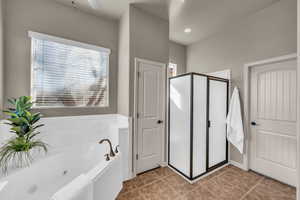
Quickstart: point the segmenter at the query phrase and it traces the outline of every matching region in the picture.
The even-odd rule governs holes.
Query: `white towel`
[[[80,175],[71,182],[62,188],[52,196],[51,200],[93,200],[92,182],[91,181],[88,177],[84,175]]]
[[[227,138],[243,155],[244,137],[243,123],[242,121],[241,108],[239,94],[237,87],[235,87],[231,98],[229,109],[226,122],[227,124]]]

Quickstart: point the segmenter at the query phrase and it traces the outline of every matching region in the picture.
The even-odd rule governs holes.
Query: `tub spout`
[[[103,140],[99,141],[99,144],[103,144],[101,143],[106,142],[109,144],[110,150],[110,155],[109,153],[110,157],[114,157],[115,155],[115,153],[114,153],[112,145],[110,140],[108,139],[101,139]]]

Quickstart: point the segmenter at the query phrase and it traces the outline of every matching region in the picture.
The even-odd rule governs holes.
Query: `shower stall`
[[[197,73],[188,73],[169,78],[169,108],[168,161],[168,165],[185,177],[190,180],[194,180],[207,173],[227,163],[228,161],[228,143],[226,137],[226,118],[228,110],[228,96],[229,80]]]

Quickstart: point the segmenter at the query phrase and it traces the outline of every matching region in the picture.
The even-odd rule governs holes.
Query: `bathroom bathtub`
[[[49,200],[53,194],[69,183],[75,178],[81,174],[85,174],[92,179],[94,198],[96,200],[114,200],[122,187],[122,166],[121,155],[119,154],[109,161],[105,160],[104,155],[109,150],[106,144],[99,145],[101,144],[96,144],[83,145],[79,147],[70,149],[61,153],[55,153],[32,164],[30,167],[19,170],[12,174],[0,179],[0,200]]]

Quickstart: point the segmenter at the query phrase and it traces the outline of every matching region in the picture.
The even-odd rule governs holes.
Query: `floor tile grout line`
[[[168,177],[173,176],[178,174],[174,173],[172,174],[171,174],[164,176],[156,178],[155,180],[149,183],[139,187],[135,188],[124,193],[121,195],[124,195],[130,192],[133,192],[139,189],[141,189],[147,186],[157,182],[160,180],[162,180],[162,181]],[[171,189],[176,191],[171,185],[170,187]],[[221,174],[224,173],[223,171]]]
[[[173,192],[177,193],[176,189],[172,185],[168,184],[168,182],[165,179],[170,176],[167,176],[161,180],[166,183],[169,188],[170,188]],[[182,195],[179,195],[176,198],[181,197]],[[171,175],[170,175],[171,176]]]
[[[219,174],[212,177],[212,178],[208,180],[206,181],[210,181],[220,176],[225,173],[228,169],[225,170]],[[200,189],[198,188],[204,184],[205,183],[200,183],[200,184],[190,191],[188,192],[191,193],[197,190],[198,189]],[[187,194],[182,194],[177,197],[182,197],[186,195]],[[175,187],[174,189],[173,187],[174,186],[170,186],[172,189],[176,191]],[[199,181],[202,179],[197,180]],[[197,182],[193,183],[194,184]],[[203,178],[205,178],[204,176]]]
[[[153,181],[142,186],[140,186],[136,188],[130,190],[122,194],[124,195],[130,192],[137,191],[135,190],[141,189],[147,186],[159,181],[161,179],[157,179]]]
[[[178,177],[183,180],[176,179],[176,173],[157,172],[140,178],[132,182],[133,184],[128,183],[127,192],[122,193],[120,200],[127,197],[131,198],[132,195],[137,194],[140,198],[144,200],[149,200],[153,198],[147,194],[150,192],[152,193],[156,191],[157,187],[161,188],[165,188],[160,192],[166,193],[167,197],[171,197],[178,200],[187,198],[196,194],[201,196],[202,194],[194,191],[201,191],[201,188],[204,188],[203,193],[208,192],[213,194],[209,189],[209,185],[219,180],[223,180],[223,176],[225,178],[224,180],[231,181],[226,179],[231,177],[232,176],[239,178],[234,175],[245,175],[243,174],[233,168],[228,168],[216,174],[212,173],[211,177],[207,176],[207,178],[203,177],[202,179],[196,181],[192,187],[190,183],[181,177]],[[264,180],[269,179],[264,176],[259,176],[259,177],[254,179],[254,180],[250,177],[252,180],[248,186],[244,188],[238,196],[236,196],[236,199],[241,200],[246,200],[246,198],[254,192],[264,184]],[[241,180],[247,181],[248,177],[244,180],[244,179]],[[152,189],[148,192],[148,188]],[[162,196],[154,196],[158,198]],[[235,173],[232,174],[232,172],[237,172],[237,174]]]
[[[250,190],[246,192],[240,199],[241,200],[242,200],[249,194],[261,183],[262,183],[262,182],[265,178],[266,177],[261,177],[260,181],[259,179],[258,181],[254,186],[249,189]]]
[[[232,169],[229,168],[225,170],[219,174],[212,177],[212,178],[208,180],[206,181],[210,181],[217,178],[218,177],[226,173],[230,170]],[[188,192],[190,193],[196,191],[198,189],[200,189],[198,188],[206,183],[204,182],[205,183],[201,183],[196,187],[190,191]],[[257,186],[257,184],[258,184],[263,180],[258,180],[258,183],[254,185],[253,187]],[[253,189],[251,187],[250,189],[243,197],[242,195],[242,199],[246,194],[248,194],[249,191]],[[183,194],[179,195],[179,197],[182,197],[186,195],[187,194]],[[176,191],[173,187],[172,185],[171,188]],[[264,177],[261,177],[261,179],[264,179]],[[205,189],[207,190],[206,186]],[[210,192],[209,189],[208,191]],[[241,198],[240,200],[242,200]]]
[[[160,180],[162,180],[170,176],[172,176],[172,174],[166,176],[160,177],[151,182],[144,185],[130,190],[122,194],[123,195],[127,194],[127,193],[135,191],[139,189],[141,189],[147,186],[159,181]]]
[[[179,175],[175,173],[173,174],[171,174],[166,176],[155,178],[157,179],[153,181],[140,187],[135,188],[124,193],[121,195],[126,195],[127,193],[137,191],[135,190],[141,189],[149,185],[159,181],[160,180],[166,179],[167,177],[175,175]],[[216,178],[220,176],[229,170],[231,169],[229,168],[227,169],[226,169],[222,172],[219,174],[214,176],[210,179],[207,181],[209,181]],[[190,191],[191,192],[195,191],[198,187],[195,188]],[[176,191],[176,189],[171,186],[170,187],[171,189]],[[180,194],[182,195],[179,195],[179,197],[184,196],[184,194]],[[203,184],[201,182],[201,184],[199,186]],[[201,180],[200,178],[199,181]],[[205,178],[204,176],[203,178]],[[143,196],[144,198],[144,195]]]
[[[174,175],[172,174],[169,175],[161,177],[159,177],[154,181],[143,186],[137,188],[131,191],[133,191],[139,189],[141,189],[145,187],[150,185],[159,181],[164,181],[164,179],[168,177]],[[143,199],[147,200],[148,198],[143,194],[145,193],[141,193],[141,195],[143,198]],[[172,189],[174,189],[170,186],[168,186]]]

